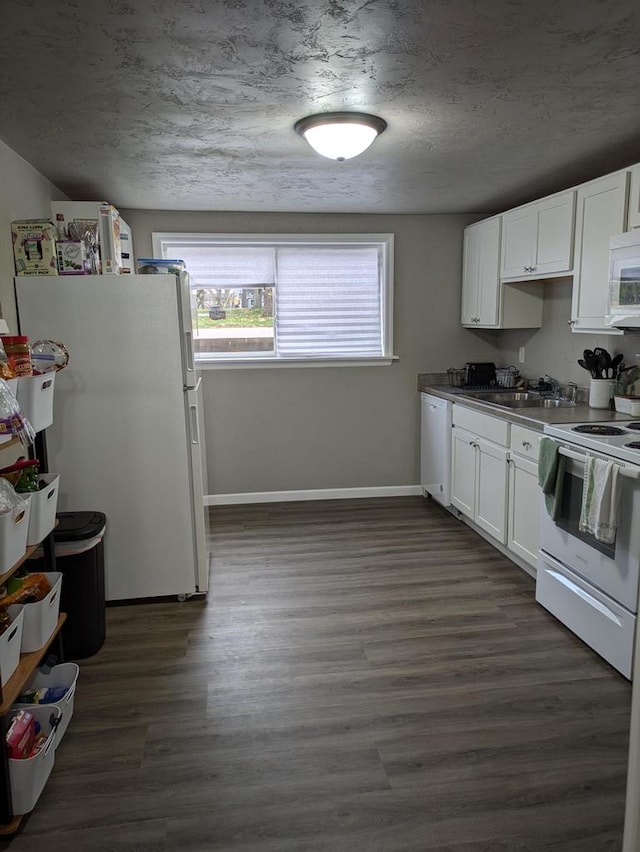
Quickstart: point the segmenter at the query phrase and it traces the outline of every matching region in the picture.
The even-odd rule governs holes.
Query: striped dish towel
[[[620,466],[614,462],[586,455],[581,510],[579,524],[580,531],[592,535],[599,541],[606,543],[613,543],[615,539],[618,517],[620,490]]]

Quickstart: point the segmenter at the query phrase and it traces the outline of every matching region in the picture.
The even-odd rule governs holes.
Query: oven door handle
[[[563,446],[560,446],[558,452],[565,457],[584,463],[588,455],[577,453]],[[640,469],[636,468],[628,468],[616,461],[620,468],[620,475],[636,481],[640,479]],[[601,454],[598,458],[605,458]]]
[[[570,580],[566,577],[555,570],[549,568],[545,568],[546,572],[554,578],[558,582],[563,585],[573,593],[577,595],[593,608],[597,610],[608,619],[613,622],[619,627],[623,625],[620,619],[606,606]]]

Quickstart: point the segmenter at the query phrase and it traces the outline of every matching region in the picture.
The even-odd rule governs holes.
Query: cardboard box
[[[69,223],[76,221],[84,222],[95,221],[98,240],[100,245],[101,274],[133,273],[134,269],[134,253],[131,229],[120,216],[118,210],[107,201],[51,201],[52,219],[61,223],[67,232],[67,236],[74,236],[68,233]]]
[[[56,244],[58,271],[60,275],[82,275],[89,274],[88,258],[85,244],[83,240],[58,240]]]
[[[99,208],[99,222],[98,227],[102,274],[120,274],[122,266],[119,213],[116,208],[109,204],[101,204]]]
[[[57,267],[56,244],[57,232],[54,224],[46,220],[19,220],[11,223],[11,229],[16,275],[58,275]]]

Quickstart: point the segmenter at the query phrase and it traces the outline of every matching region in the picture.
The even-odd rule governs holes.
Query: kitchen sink
[[[541,408],[550,409],[564,407],[571,407],[576,406],[574,402],[568,400],[553,398],[542,398],[538,396],[537,398],[529,398],[518,400],[511,400],[503,401],[498,403],[510,408]]]
[[[550,409],[575,406],[575,403],[568,400],[548,397],[542,397],[539,393],[524,391],[491,391],[487,390],[468,393],[469,397],[510,408],[541,408]]]
[[[508,390],[502,391],[486,390],[469,393],[465,395],[484,401],[505,404],[514,401],[520,402],[521,401],[535,400],[539,401],[541,398],[539,394],[525,391],[516,391]]]

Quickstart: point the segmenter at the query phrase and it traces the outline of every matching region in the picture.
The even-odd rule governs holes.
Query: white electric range
[[[640,570],[640,419],[625,421],[576,424],[553,424],[545,426],[544,434],[558,443],[564,462],[562,497],[556,519],[550,518],[541,499],[540,544],[535,599],[626,677],[631,678],[634,640],[637,620]],[[620,498],[618,522],[615,542],[606,544],[579,530],[586,454],[606,459],[620,465]]]

